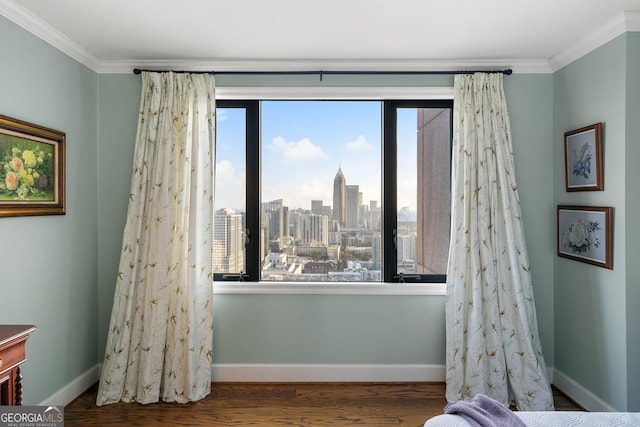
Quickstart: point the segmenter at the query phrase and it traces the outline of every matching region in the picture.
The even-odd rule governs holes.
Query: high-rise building
[[[373,270],[381,270],[382,260],[382,241],[380,233],[376,233],[372,239],[372,252]]]
[[[381,211],[378,205],[377,201],[370,201],[370,206],[369,211],[370,217],[369,224],[369,228],[376,230],[378,230],[380,227]]]
[[[354,229],[359,228],[359,211],[360,201],[362,197],[362,193],[359,192],[359,185],[346,185],[346,194],[345,203],[346,207],[345,212],[345,227],[349,229]]]
[[[418,240],[416,250],[417,273],[430,274],[441,274],[446,273],[448,257],[448,250],[442,250],[449,247],[451,194],[450,193],[451,169],[451,151],[450,147],[451,131],[451,118],[449,109],[418,109],[417,132],[417,232]]]
[[[311,213],[319,215],[323,214],[323,201],[321,200],[311,200]]]
[[[363,194],[361,191],[359,194],[358,216],[359,224],[360,228],[371,228],[370,226],[369,205],[365,204],[362,204]]]
[[[397,257],[398,261],[403,263],[409,261],[415,261],[416,255],[416,233],[412,233],[407,235],[396,235]]]
[[[228,208],[224,208],[216,211],[214,215],[214,230],[213,259],[214,271],[218,273],[239,273],[245,270],[245,257],[242,215]]]
[[[297,210],[292,213],[291,217],[292,225],[292,237],[295,244],[300,244],[302,241],[302,217],[303,213],[299,210]]]
[[[263,226],[268,229],[268,236],[270,240],[276,240],[283,242],[285,237],[290,236],[290,228],[289,224],[290,220],[288,207],[283,205],[282,199],[272,201],[263,203],[263,212],[266,216],[266,222]]]
[[[334,179],[333,194],[333,217],[340,225],[344,226],[346,217],[346,180],[342,172],[340,167]]]
[[[329,243],[329,234],[328,217],[323,215],[307,214],[302,214],[302,230],[303,242],[306,244],[320,246],[327,246]]]

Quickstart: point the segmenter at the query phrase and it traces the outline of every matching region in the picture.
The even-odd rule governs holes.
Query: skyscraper
[[[373,270],[381,270],[382,260],[382,242],[380,233],[376,233],[372,239],[372,252]]]
[[[267,202],[263,202],[262,207],[263,215],[267,215],[263,219],[263,227],[267,228],[268,232],[268,238],[271,240],[278,240],[282,242],[284,238],[290,236],[289,221],[289,212],[288,207],[283,205],[283,199],[278,199]]]
[[[319,215],[323,215],[323,201],[321,200],[311,200],[311,213]]]
[[[359,192],[359,185],[346,185],[345,210],[345,227],[353,229],[359,228],[359,220],[358,211],[362,193]]]
[[[306,244],[320,246],[327,246],[329,242],[328,239],[329,232],[328,228],[328,219],[325,215],[303,214],[301,218],[302,226],[303,243]]]
[[[451,151],[450,147],[451,133],[451,117],[448,109],[432,109],[418,109],[417,134],[417,234],[419,238],[416,249],[417,273],[426,274],[441,274],[446,273],[448,257],[448,250],[442,250],[449,247],[451,204]]]
[[[220,273],[239,273],[245,270],[245,257],[243,231],[242,215],[236,213],[232,209],[224,208],[216,211],[214,217],[214,234],[213,257],[214,271]]]
[[[344,226],[346,218],[346,180],[342,172],[340,167],[334,179],[333,198],[333,217],[340,225]]]
[[[369,212],[370,218],[369,223],[369,227],[373,229],[379,229],[380,226],[381,212],[380,208],[378,206],[377,201],[370,201],[370,207]]]

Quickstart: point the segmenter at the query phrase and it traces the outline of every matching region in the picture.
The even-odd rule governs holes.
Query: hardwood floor
[[[99,407],[95,406],[97,384],[65,408],[65,427],[100,426],[267,426],[339,426],[354,425],[390,427],[394,426],[413,427],[422,426],[429,417],[442,414],[445,403],[445,383],[212,383],[212,394],[201,401],[184,405],[164,403],[146,405],[121,403]],[[554,399],[557,410],[583,410],[579,406],[554,388]]]

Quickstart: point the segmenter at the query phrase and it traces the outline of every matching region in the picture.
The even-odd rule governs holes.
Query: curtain
[[[98,406],[120,401],[146,403],[162,401],[183,403],[201,399],[211,392],[212,336],[213,321],[212,298],[213,185],[215,164],[215,105],[213,76],[204,74],[158,73],[143,73],[141,102],[135,147],[130,196],[112,312],[97,400]]]
[[[455,75],[452,228],[447,280],[446,315],[446,393],[448,401],[469,400],[477,394],[484,394],[508,405],[514,405],[521,410],[553,410],[553,398],[546,374],[546,369],[539,339],[528,255],[526,247],[514,169],[509,119],[503,88],[503,74],[498,74]]]

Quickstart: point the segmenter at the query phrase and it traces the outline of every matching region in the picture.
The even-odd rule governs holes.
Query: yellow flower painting
[[[53,145],[25,139],[10,135],[0,134],[0,200],[28,200],[49,201],[54,199],[53,187],[54,167],[54,149]]]
[[[65,134],[57,131],[6,117],[0,115],[0,216],[64,214],[65,192]]]

